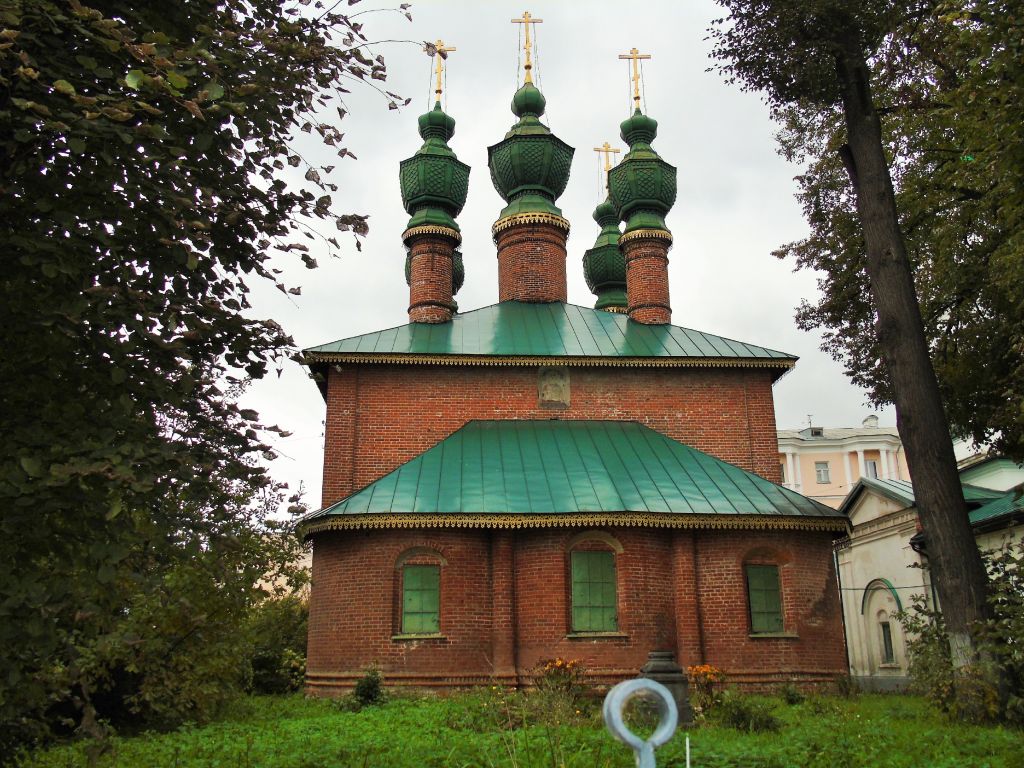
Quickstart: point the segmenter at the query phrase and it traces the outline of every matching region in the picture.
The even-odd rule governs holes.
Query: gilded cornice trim
[[[620,236],[619,241],[620,246],[633,240],[638,239],[646,238],[667,240],[669,243],[673,243],[673,236],[671,232],[667,230],[644,228],[625,233]]]
[[[432,514],[401,513],[332,515],[297,526],[302,538],[325,531],[336,530],[432,528],[487,528],[512,529],[611,526],[664,528],[670,529],[759,530],[790,530],[848,532],[848,522],[845,518],[762,515],[736,515],[605,512],[601,513],[557,514],[464,514],[460,513]]]
[[[307,352],[303,361],[308,364],[313,362],[412,365],[439,365],[446,366],[469,365],[492,367],[522,367],[545,366],[554,364],[571,367],[691,368],[765,368],[792,369],[797,361],[792,358],[716,358],[694,357],[615,357],[593,356],[512,356],[417,354]]]
[[[411,238],[422,235],[438,235],[448,237],[453,239],[459,244],[462,240],[462,235],[456,230],[451,228],[438,225],[424,225],[407,229],[402,235],[402,241],[405,242]]]
[[[492,225],[492,236],[496,236],[500,232],[517,225],[526,224],[548,224],[563,229],[567,232],[571,229],[568,219],[552,214],[540,212],[535,213],[520,213],[500,219]]]

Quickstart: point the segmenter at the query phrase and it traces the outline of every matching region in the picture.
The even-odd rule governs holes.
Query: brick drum
[[[499,272],[499,301],[515,300],[526,302],[563,302],[567,301],[566,250],[568,230],[549,224],[517,224],[495,234]]]
[[[456,241],[452,238],[441,235],[416,235],[408,239],[410,258],[410,304],[408,309],[410,322],[439,323],[450,321],[455,308],[453,300],[453,257]]]
[[[627,240],[620,245],[626,268],[627,298],[627,308],[629,319],[646,324],[668,324],[671,320],[671,313],[668,276],[668,260],[669,240],[655,237],[640,237]]]

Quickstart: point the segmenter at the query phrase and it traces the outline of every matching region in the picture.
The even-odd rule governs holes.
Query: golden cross
[[[604,163],[604,171],[608,171],[612,168],[611,159],[612,153],[616,154],[621,152],[621,150],[617,148],[612,148],[610,144],[606,141],[602,146],[593,148],[595,152],[603,153]]]
[[[447,53],[458,50],[454,47],[446,47],[443,41],[438,39],[434,45],[436,52],[436,84],[435,93],[438,101],[442,92],[442,83],[443,61],[447,59]]]
[[[632,66],[633,72],[632,77],[634,88],[634,93],[633,98],[637,109],[639,109],[640,103],[640,92],[639,83],[640,79],[639,70],[639,61],[642,59],[652,59],[651,55],[639,53],[638,49],[634,47],[630,50],[629,54],[619,55],[618,58],[623,59],[632,60]]]
[[[526,61],[524,66],[525,74],[525,83],[533,83],[531,71],[532,70],[531,51],[530,24],[542,23],[543,19],[533,18],[527,10],[521,18],[516,18],[511,20],[512,23],[520,23],[525,25],[525,39],[524,48],[526,55]]]

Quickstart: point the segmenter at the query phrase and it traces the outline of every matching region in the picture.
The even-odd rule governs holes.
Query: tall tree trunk
[[[988,614],[986,573],[969,523],[948,426],[928,350],[910,266],[899,224],[891,179],[882,144],[880,119],[872,104],[868,67],[858,40],[844,40],[836,57],[849,143],[840,150],[856,194],[856,204],[865,239],[868,276],[877,317],[876,326],[882,360],[890,380],[897,416],[897,424],[911,473],[921,524],[925,533],[933,583],[937,591],[949,632],[954,666],[960,667],[973,659],[969,625]]]

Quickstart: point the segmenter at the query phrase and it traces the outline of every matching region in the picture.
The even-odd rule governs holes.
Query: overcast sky
[[[792,316],[802,298],[815,299],[817,276],[770,256],[777,246],[804,237],[808,230],[794,196],[799,169],[776,155],[773,124],[760,97],[726,84],[711,68],[707,27],[722,11],[709,0],[626,3],[556,0],[523,3],[432,1],[414,3],[411,22],[394,12],[371,12],[359,17],[370,40],[444,41],[458,50],[450,55],[444,108],[458,122],[450,146],[471,169],[468,201],[460,217],[467,280],[456,298],[463,312],[497,302],[497,260],[489,229],[504,203],[491,184],[486,162],[488,146],[499,142],[515,120],[509,102],[522,75],[517,69],[521,26],[509,22],[527,9],[544,23],[536,25],[539,85],[547,99],[546,121],[553,132],[576,150],[567,190],[557,202],[572,227],[568,242],[568,302],[592,307],[595,299],[584,282],[581,257],[599,232],[590,215],[603,194],[596,148],[605,141],[624,149],[617,126],[631,111],[628,63],[616,57],[634,47],[654,57],[643,66],[646,113],[660,122],[654,148],[678,170],[679,198],[666,220],[675,237],[669,265],[672,323],[791,353],[801,360],[774,388],[778,428],[801,428],[811,413],[816,426],[856,426],[870,411],[864,393],[851,385],[837,364],[819,350],[820,336],[798,330]],[[324,152],[321,164],[338,166],[331,179],[341,187],[334,200],[337,210],[369,214],[370,231],[360,254],[346,238],[339,259],[311,247],[321,266],[313,273],[282,259],[285,282],[302,286],[302,296],[287,298],[272,288],[256,287],[253,311],[280,322],[302,348],[406,323],[408,298],[401,235],[408,217],[401,205],[397,165],[420,147],[415,118],[432,104],[431,62],[418,44],[384,42],[375,48],[387,60],[387,89],[412,98],[408,108],[388,111],[387,101],[368,87],[354,84],[345,105],[350,113],[341,123],[345,146],[359,158],[337,161]],[[311,509],[320,506],[324,405],[317,388],[300,366],[288,363],[280,376],[253,385],[244,402],[293,434],[274,443],[282,456],[272,466],[276,479],[303,486]],[[880,414],[881,426],[893,426],[895,417],[890,409]],[[316,154],[311,142],[302,152]]]

